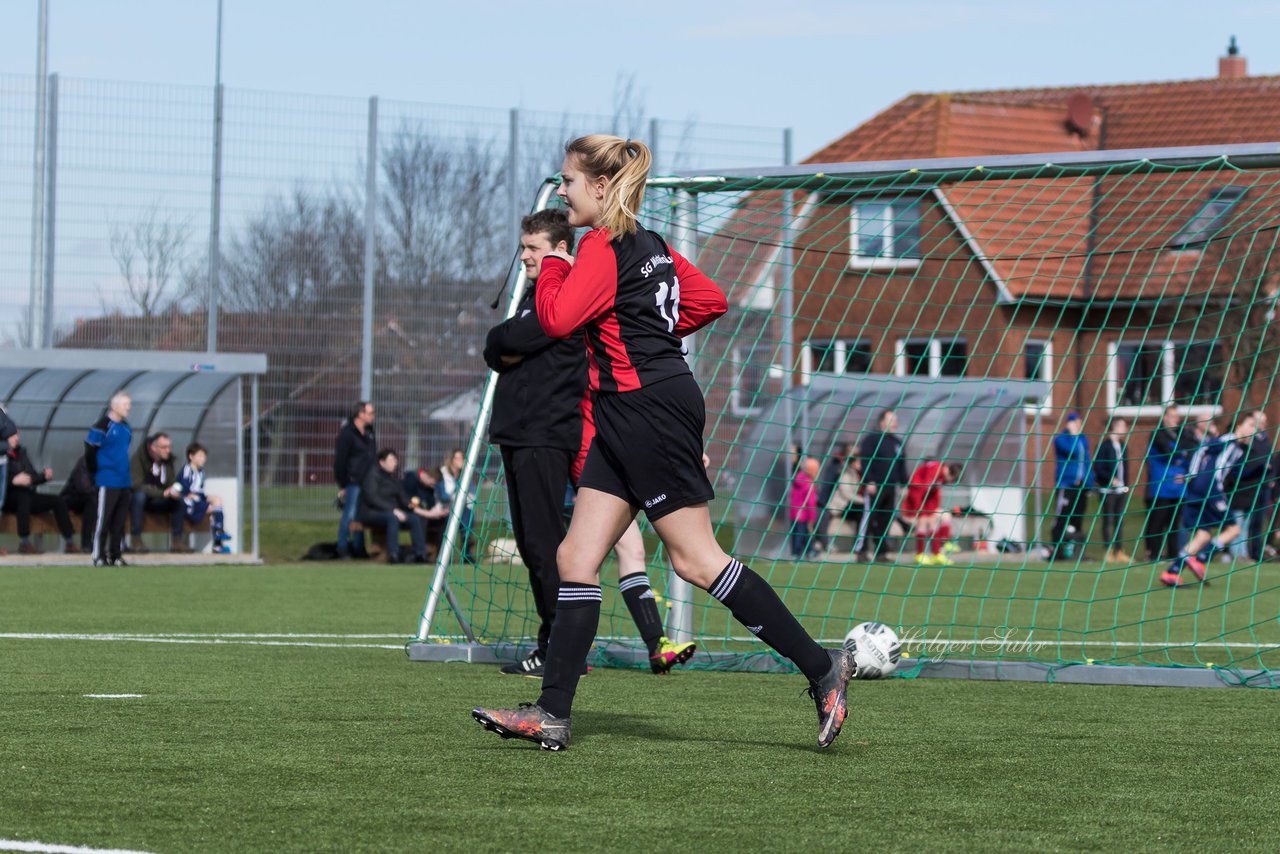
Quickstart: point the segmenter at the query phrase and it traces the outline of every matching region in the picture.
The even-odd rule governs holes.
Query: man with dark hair
[[[1082,434],[1083,421],[1079,412],[1073,411],[1067,414],[1064,431],[1055,437],[1053,445],[1056,459],[1057,517],[1051,533],[1052,542],[1046,556],[1050,561],[1065,557],[1067,540],[1082,540],[1091,476],[1091,455],[1087,437]]]
[[[427,544],[438,549],[442,541],[450,510],[449,506],[439,502],[437,493],[438,477],[429,467],[421,466],[415,470],[406,471],[402,479],[403,487],[415,514],[422,520]]]
[[[172,441],[168,433],[158,432],[149,437],[133,458],[131,466],[132,495],[131,500],[131,534],[127,551],[144,554],[148,549],[141,539],[147,513],[163,513],[169,516],[172,532],[171,552],[191,552],[182,540],[183,526],[183,508],[179,489],[175,488],[176,473],[172,458]]]
[[[96,515],[97,488],[87,466],[85,457],[83,454],[76,462],[66,480],[60,493],[69,511],[81,514],[82,522],[80,542],[81,550],[87,553],[91,551]]]
[[[877,429],[866,434],[860,442],[858,454],[863,463],[862,479],[867,502],[863,525],[864,537],[859,537],[863,562],[871,562],[881,557],[886,550],[887,535],[898,508],[898,488],[908,483],[907,465],[903,455],[904,443],[895,433],[898,421],[895,409],[885,408],[877,418]]]
[[[1107,550],[1103,562],[1131,563],[1133,558],[1123,550],[1123,519],[1127,504],[1130,485],[1125,445],[1129,430],[1128,422],[1122,417],[1116,416],[1111,418],[1107,436],[1100,442],[1093,464],[1094,479],[1101,497],[1100,513],[1102,518],[1103,537]]]
[[[122,556],[123,534],[130,506],[131,480],[129,450],[133,433],[126,419],[131,407],[131,396],[123,390],[112,395],[106,413],[89,429],[85,442],[85,457],[87,469],[94,477],[98,492],[92,556],[94,566],[127,566]]]
[[[52,468],[37,469],[32,462],[26,449],[21,443],[20,433],[14,432],[9,436],[5,450],[9,484],[4,503],[5,508],[15,514],[20,541],[19,554],[42,554],[41,550],[30,541],[30,521],[33,514],[53,513],[67,553],[79,552],[80,548],[74,541],[74,531],[66,505],[61,496],[44,495],[37,492],[37,487],[53,478]]]
[[[1270,526],[1271,494],[1270,488],[1272,447],[1265,429],[1269,426],[1266,413],[1259,408],[1249,412],[1257,431],[1243,443],[1244,455],[1235,483],[1235,488],[1231,499],[1232,509],[1239,515],[1245,531],[1245,544],[1249,557],[1257,562],[1263,559]]]
[[[1173,558],[1181,548],[1181,514],[1180,507],[1185,491],[1185,476],[1190,455],[1195,445],[1183,425],[1179,407],[1170,404],[1164,410],[1161,426],[1152,433],[1146,456],[1148,479],[1146,495],[1147,512],[1143,534],[1146,546],[1147,560],[1154,561]]]
[[[423,522],[412,505],[397,471],[398,455],[391,448],[378,451],[376,465],[369,469],[362,484],[358,518],[364,525],[385,529],[387,537],[387,562],[393,564],[405,562],[401,557],[399,539],[401,527],[407,528],[411,536],[414,563],[427,563],[427,559]]]
[[[0,405],[0,446],[7,442],[10,436],[18,432],[17,426],[8,415],[4,408]],[[0,452],[0,516],[7,495],[8,477],[8,457]],[[7,554],[6,550],[0,548],[0,557]]]
[[[360,504],[361,490],[365,477],[374,466],[377,447],[374,429],[375,411],[371,402],[359,400],[352,411],[351,417],[342,424],[335,441],[334,470],[341,510],[337,546],[340,559],[350,559],[355,556],[368,558],[363,532],[350,533],[349,526],[356,518]]]

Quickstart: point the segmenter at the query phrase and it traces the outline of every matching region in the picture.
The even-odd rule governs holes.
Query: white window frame
[[[1044,346],[1044,354],[1041,361],[1040,370],[1040,376],[1026,379],[1045,382],[1050,389],[1039,405],[1024,406],[1024,413],[1028,415],[1048,415],[1052,408],[1054,376],[1053,366],[1054,362],[1053,339],[1029,338],[1024,341],[1024,349],[1022,355],[1023,365],[1025,366],[1026,353],[1025,348],[1029,345],[1038,344]]]
[[[837,376],[845,375],[849,353],[857,345],[861,343],[872,345],[871,339],[863,338],[834,338],[825,340],[809,339],[802,344],[801,357],[802,383],[808,385],[813,375],[820,373],[824,375]],[[815,343],[830,344],[834,345],[836,363],[838,370],[834,372],[819,372],[815,370],[814,347]],[[874,358],[874,347],[872,347]]]
[[[752,406],[742,403],[742,397],[743,392],[742,383],[745,372],[750,363],[748,359],[743,357],[744,353],[749,354],[751,349],[749,345],[738,344],[733,346],[732,357],[735,370],[734,379],[729,397],[730,410],[733,415],[744,417],[761,415],[765,411],[763,406]],[[765,380],[767,383],[772,374],[771,365],[765,369]],[[762,394],[756,396],[757,400],[764,398]]]
[[[968,346],[968,338],[961,336],[950,336],[944,338],[936,337],[928,338],[918,337],[900,338],[895,341],[894,375],[900,377],[908,377],[907,368],[907,359],[905,351],[907,344],[928,343],[929,347],[928,357],[929,361],[928,378],[941,378],[942,348],[942,342],[961,342]],[[968,378],[967,372],[962,378]],[[966,352],[966,369],[968,357]]]
[[[1172,405],[1175,379],[1175,347],[1191,343],[1204,343],[1184,340],[1162,340],[1158,342],[1160,349],[1160,403],[1140,405],[1118,405],[1119,395],[1119,369],[1118,354],[1119,344],[1132,343],[1121,340],[1107,342],[1107,364],[1106,401],[1108,410],[1112,415],[1132,418],[1145,417],[1161,417],[1167,405]],[[1183,417],[1199,418],[1220,416],[1223,412],[1221,405],[1178,405],[1177,409]]]
[[[868,203],[887,204],[891,206],[897,202],[885,202],[870,198],[855,199],[850,203],[849,226],[849,269],[860,270],[869,270],[916,269],[920,263],[920,258],[900,258],[892,255],[872,256],[861,255],[859,244],[859,226],[861,221],[859,209],[859,205]],[[882,236],[887,246],[892,247],[895,236],[893,228],[894,219],[892,215],[887,223],[885,232]],[[923,211],[921,198],[913,198],[902,203],[917,206],[918,220],[922,219]]]

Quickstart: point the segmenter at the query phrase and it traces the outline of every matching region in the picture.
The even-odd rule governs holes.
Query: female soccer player
[[[642,507],[663,542],[678,576],[709,592],[755,635],[796,664],[809,681],[819,720],[818,745],[825,748],[836,738],[846,715],[846,689],[855,667],[851,654],[818,646],[764,579],[723,551],[715,540],[707,501],[715,497],[703,461],[704,399],[681,353],[681,340],[726,312],[726,298],[710,279],[637,222],[651,160],[649,149],[641,142],[600,134],[577,138],[566,145],[559,196],[567,206],[571,226],[593,229],[581,239],[576,260],[556,252],[545,256],[535,295],[538,318],[549,336],[563,338],[583,329],[589,351],[589,374],[597,433],[586,460],[572,523],[556,555],[561,583],[539,700],[516,709],[473,709],[473,718],[504,738],[521,737],[554,751],[569,743],[571,708],[579,676],[597,629],[601,605],[598,566]]]

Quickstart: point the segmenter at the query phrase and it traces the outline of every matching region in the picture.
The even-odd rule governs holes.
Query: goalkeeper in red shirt
[[[947,553],[956,549],[950,541],[952,536],[952,515],[942,510],[941,488],[945,484],[955,483],[960,477],[962,466],[958,463],[927,459],[917,467],[911,476],[899,514],[913,526],[916,543],[916,564],[921,565],[948,565],[952,563]]]

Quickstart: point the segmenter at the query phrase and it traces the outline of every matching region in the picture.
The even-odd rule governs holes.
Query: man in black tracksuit
[[[587,384],[587,351],[580,336],[558,341],[545,335],[534,308],[534,285],[544,255],[550,251],[571,252],[575,237],[563,210],[541,210],[522,221],[521,259],[531,283],[515,316],[489,330],[484,351],[485,363],[500,375],[496,387],[490,429],[490,442],[500,447],[507,484],[513,531],[521,558],[528,569],[532,593],[540,623],[535,654],[530,656],[533,666],[544,660],[559,591],[556,552],[566,533],[563,510],[573,462],[579,451],[583,434],[580,408]],[[515,674],[522,665],[518,663],[503,670]]]
[[[1273,450],[1266,432],[1267,420],[1265,412],[1255,409],[1252,413],[1257,429],[1244,447],[1244,456],[1234,479],[1234,488],[1230,501],[1233,512],[1238,514],[1245,531],[1245,541],[1249,557],[1256,561],[1262,560],[1266,544],[1267,508],[1270,503],[1269,487],[1271,460]]]
[[[885,538],[897,511],[897,487],[907,484],[908,478],[903,441],[893,433],[897,426],[896,412],[892,409],[884,409],[878,420],[878,429],[865,435],[859,444],[859,456],[863,463],[862,479],[866,496],[865,529],[862,546],[862,559],[869,562],[881,556],[885,550]]]

